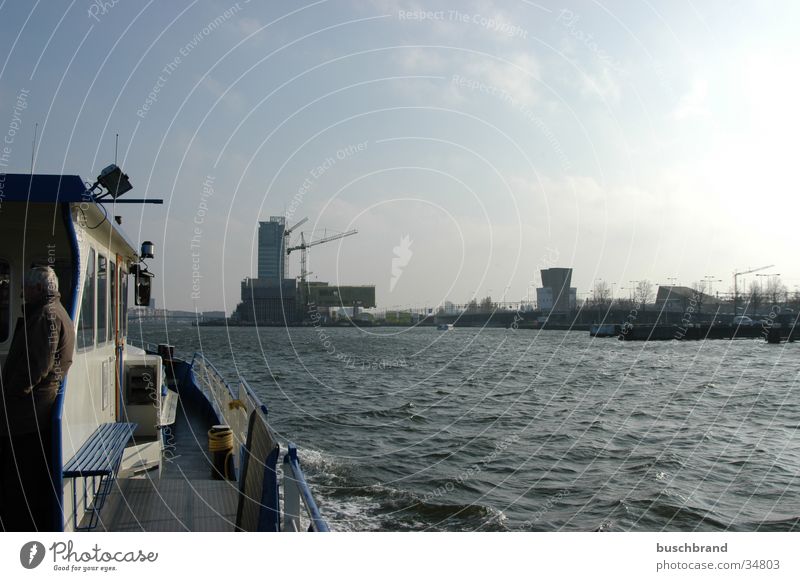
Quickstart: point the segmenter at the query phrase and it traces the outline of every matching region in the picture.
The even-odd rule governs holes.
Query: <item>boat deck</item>
[[[96,531],[233,531],[237,511],[238,491],[236,482],[211,479],[211,465],[206,452],[208,426],[204,421],[201,414],[179,402],[175,425],[168,441],[171,445],[164,461],[160,478],[157,471],[146,472],[143,477],[118,479],[101,512]]]

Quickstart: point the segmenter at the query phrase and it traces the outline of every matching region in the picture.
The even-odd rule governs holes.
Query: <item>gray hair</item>
[[[32,288],[40,285],[44,291],[53,293],[58,292],[59,288],[58,278],[54,270],[49,266],[33,266],[26,274],[24,280],[24,286],[27,288]]]

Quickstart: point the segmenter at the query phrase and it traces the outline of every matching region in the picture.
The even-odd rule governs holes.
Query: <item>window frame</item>
[[[78,319],[76,343],[78,352],[88,351],[96,346],[96,313],[97,309],[96,292],[96,273],[97,267],[96,262],[96,252],[94,248],[90,246],[88,262],[82,283],[82,289],[80,309]],[[88,284],[90,277],[90,265],[92,269],[91,278],[92,307],[91,310],[92,319],[91,332],[91,341],[87,343],[82,343],[86,328],[84,326],[86,320],[84,310],[86,303],[86,295]]]
[[[96,259],[95,280],[95,305],[96,339],[95,344],[99,346],[108,342],[108,331],[109,285],[108,281],[109,271],[109,261],[105,254],[98,251]],[[101,271],[103,281],[101,285]],[[102,312],[101,311],[101,300],[102,302]],[[102,285],[102,297],[101,294],[101,287]],[[103,268],[100,264],[104,264]]]
[[[118,304],[119,300],[117,289],[117,266],[115,260],[109,260],[109,309],[108,313],[109,317],[108,326],[109,340],[116,342]]]
[[[120,336],[127,341],[128,317],[128,309],[129,305],[128,298],[129,289],[128,278],[129,274],[126,269],[121,266],[118,271],[118,275],[120,278],[119,290],[121,298],[120,303],[119,323],[120,327]]]

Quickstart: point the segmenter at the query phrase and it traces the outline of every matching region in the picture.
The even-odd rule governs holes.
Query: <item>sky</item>
[[[212,1],[136,2],[127,0],[0,2],[0,134],[10,137],[7,172],[29,172],[36,124],[35,172],[78,174],[89,181],[115,159],[115,135],[119,134],[118,162],[135,186],[129,197],[164,198],[164,206],[116,206],[131,239],[156,244],[154,297],[161,308],[234,311],[243,277],[256,276],[257,221],[284,215],[290,225],[308,216],[301,229],[309,240],[355,228],[359,234],[309,250],[310,279],[341,284],[374,284],[379,308],[464,303],[487,295],[514,302],[533,295],[541,267],[573,267],[573,284],[583,296],[601,278],[623,296],[636,280],[687,285],[709,276],[723,293],[732,286],[732,272],[771,264],[791,291],[800,283],[794,245],[800,207],[796,171],[800,92],[796,2],[498,2],[330,1],[281,3]],[[290,276],[299,275],[299,255],[291,254]]]

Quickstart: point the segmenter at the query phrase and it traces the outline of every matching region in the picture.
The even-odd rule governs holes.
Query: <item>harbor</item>
[[[158,341],[180,342],[188,352],[201,345],[223,375],[241,374],[269,404],[276,432],[292,431],[305,447],[304,468],[324,514],[338,530],[365,531],[798,531],[794,502],[796,446],[771,446],[795,424],[794,376],[799,343],[774,346],[758,340],[724,341],[636,342],[592,339],[587,332],[517,330],[500,328],[377,328],[368,330],[306,327],[205,327],[193,330],[187,323],[144,323],[136,330]],[[713,488],[701,494],[694,488],[699,478]],[[776,491],[785,491],[784,501],[776,501]]]
[[[136,2],[26,2],[0,1],[0,450],[0,562],[7,576],[112,574],[119,579],[267,577],[488,580],[495,577],[660,579],[665,576],[797,578],[792,533],[800,532],[800,268],[795,251],[800,197],[793,194],[799,121],[800,3],[636,3],[484,1]]]

